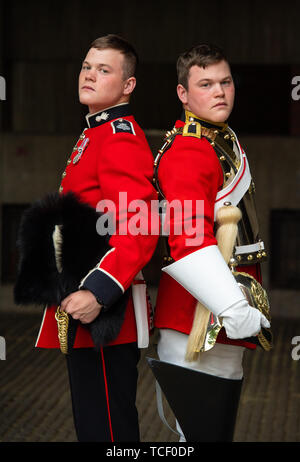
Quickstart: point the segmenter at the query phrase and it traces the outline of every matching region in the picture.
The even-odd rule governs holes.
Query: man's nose
[[[215,96],[223,96],[224,94],[224,89],[221,83],[217,83],[215,86]]]
[[[95,69],[91,68],[87,70],[85,74],[85,78],[86,80],[90,80],[95,81],[96,76],[96,72]]]

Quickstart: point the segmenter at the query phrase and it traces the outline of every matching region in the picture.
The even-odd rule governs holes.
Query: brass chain
[[[60,309],[60,306],[58,306],[56,311],[55,318],[57,322],[58,331],[58,335],[60,346],[61,352],[64,354],[68,354],[68,332],[69,318],[68,314]]]

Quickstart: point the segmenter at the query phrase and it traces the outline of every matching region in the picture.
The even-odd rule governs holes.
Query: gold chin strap
[[[63,354],[68,354],[68,333],[69,317],[67,313],[61,310],[60,306],[58,306],[56,311],[55,318],[57,322],[58,332],[58,336],[60,345],[60,349]]]

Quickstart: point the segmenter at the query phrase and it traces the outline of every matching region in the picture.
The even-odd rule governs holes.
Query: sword
[[[222,324],[218,318],[213,316],[211,312],[202,304],[198,301],[196,306],[192,329],[191,330],[188,341],[186,355],[185,359],[189,362],[196,360],[200,352],[212,348],[219,332],[222,327]],[[216,237],[220,251],[226,263],[228,264],[231,257],[236,240],[238,229],[237,225],[242,216],[240,209],[236,206],[232,206],[230,202],[226,202],[217,212],[216,219],[218,226]],[[204,345],[207,334],[209,334],[210,340],[209,345]]]

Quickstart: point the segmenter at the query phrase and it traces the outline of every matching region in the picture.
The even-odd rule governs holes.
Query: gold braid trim
[[[55,316],[55,318],[57,322],[58,332],[58,336],[60,345],[60,349],[63,354],[68,354],[68,332],[69,318],[68,314],[60,309],[60,306],[58,306]]]

